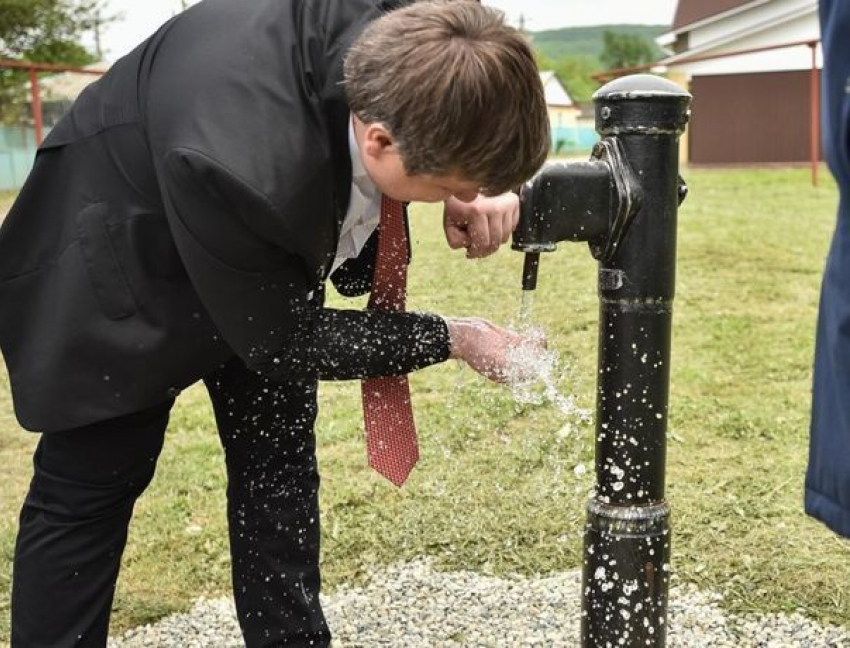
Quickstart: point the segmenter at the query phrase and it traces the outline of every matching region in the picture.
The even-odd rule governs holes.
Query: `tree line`
[[[553,70],[564,83],[573,99],[579,102],[588,102],[599,85],[592,75],[608,70],[627,68],[654,63],[658,58],[658,50],[652,42],[642,35],[607,30],[602,33],[603,49],[598,58],[583,56],[548,56],[537,47],[536,51],[539,65],[542,70]]]

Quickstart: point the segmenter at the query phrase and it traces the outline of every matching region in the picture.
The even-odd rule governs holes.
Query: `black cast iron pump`
[[[513,248],[526,253],[522,289],[535,290],[540,253],[554,250],[558,241],[586,241],[599,264],[598,284],[600,307],[596,425],[596,491],[588,505],[584,545],[582,644],[585,648],[665,646],[670,551],[669,506],[664,496],[672,313],[675,279],[677,211],[688,190],[678,174],[679,140],[688,120],[691,96],[672,82],[652,75],[635,75],[613,81],[595,93],[596,127],[601,137],[589,161],[549,165],[522,188],[520,223],[514,235]]]

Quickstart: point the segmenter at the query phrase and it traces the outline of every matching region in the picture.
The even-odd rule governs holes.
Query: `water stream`
[[[507,356],[507,383],[511,390],[514,398],[518,403],[540,405],[547,403],[553,405],[565,416],[588,420],[589,412],[577,406],[574,396],[563,394],[559,386],[559,382],[565,374],[565,369],[562,365],[557,351],[547,347],[545,331],[534,323],[533,315],[534,291],[523,290],[517,330],[522,339],[521,343],[508,349]]]
[[[523,290],[522,293],[521,303],[519,319],[520,330],[533,328],[533,313],[534,297],[535,291],[531,290]]]

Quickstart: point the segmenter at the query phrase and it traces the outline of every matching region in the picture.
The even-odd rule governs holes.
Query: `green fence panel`
[[[18,126],[0,126],[0,191],[15,191],[21,188],[32,167],[36,151],[34,130],[30,128]]]
[[[556,127],[552,128],[552,149],[555,154],[566,155],[576,155],[589,153],[592,149],[599,137],[593,127],[578,126],[576,127]]]
[[[35,153],[35,148],[31,149],[18,149],[0,150],[0,191],[15,191],[20,189],[23,185],[32,167]]]

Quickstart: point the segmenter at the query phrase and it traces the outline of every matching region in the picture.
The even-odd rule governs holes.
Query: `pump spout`
[[[519,224],[514,234],[513,248],[526,252],[553,252],[560,241],[604,241],[608,233],[609,213],[612,201],[612,185],[609,166],[600,161],[574,163],[556,163],[548,165],[523,188],[520,195],[521,204]]]
[[[540,252],[526,252],[524,259],[524,264],[522,278],[522,291],[532,291],[536,290],[540,259]]]
[[[554,251],[560,241],[587,242],[594,257],[601,260],[613,255],[629,223],[641,204],[642,196],[640,187],[622,151],[622,146],[616,138],[606,138],[597,144],[589,161],[548,164],[521,189],[520,196],[520,219],[513,236],[513,249],[526,253],[522,279],[523,290],[535,290],[540,253]]]

